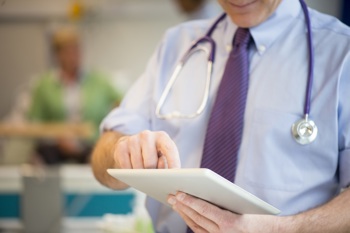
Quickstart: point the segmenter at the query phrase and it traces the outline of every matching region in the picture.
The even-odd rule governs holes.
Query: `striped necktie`
[[[221,82],[219,87],[214,105],[210,117],[206,134],[201,167],[210,169],[232,182],[234,182],[238,154],[241,142],[244,122],[244,117],[249,81],[249,44],[251,37],[248,29],[238,28],[233,41],[233,47],[229,55]]]
[[[233,47],[229,55],[221,82],[219,87],[214,105],[210,117],[206,134],[201,165],[202,168],[208,168],[234,183],[238,152],[240,147],[243,129],[245,108],[249,81],[249,56],[248,51],[249,43],[251,39],[249,29],[237,28],[233,42]],[[187,233],[194,233],[191,229],[187,227]]]

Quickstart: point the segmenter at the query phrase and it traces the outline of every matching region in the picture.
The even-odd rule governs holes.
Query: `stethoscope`
[[[160,119],[172,119],[176,118],[183,119],[191,119],[200,115],[204,110],[208,102],[210,86],[212,75],[213,65],[215,58],[216,45],[214,40],[211,37],[212,33],[220,22],[225,18],[226,14],[222,14],[212,25],[204,37],[198,39],[189,49],[182,58],[176,67],[160,98],[155,110],[156,117]],[[161,110],[174,84],[187,61],[192,55],[199,52],[204,52],[207,56],[208,63],[207,66],[207,71],[205,88],[202,101],[196,111],[190,114],[182,114],[176,110],[167,114],[162,114]],[[314,121],[310,120],[309,117],[311,105],[311,94],[313,82],[314,60],[314,52],[312,42],[311,23],[308,9],[304,0],[300,0],[300,2],[305,18],[307,30],[307,37],[309,60],[309,67],[304,108],[304,114],[303,118],[295,122],[292,126],[292,134],[295,141],[302,145],[307,145],[314,141],[317,137],[318,129]],[[205,42],[209,44],[209,48],[200,44]]]

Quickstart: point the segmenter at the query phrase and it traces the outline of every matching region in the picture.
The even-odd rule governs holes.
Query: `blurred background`
[[[134,190],[113,192],[99,185],[94,179],[88,164],[90,152],[98,135],[98,125],[103,116],[118,104],[128,88],[144,69],[150,56],[161,39],[166,29],[184,21],[218,16],[221,10],[214,0],[31,0],[0,0],[0,198],[0,232],[152,232],[148,216],[143,207],[144,196]],[[350,21],[350,3],[345,0],[307,0],[310,6],[340,19],[349,25]]]

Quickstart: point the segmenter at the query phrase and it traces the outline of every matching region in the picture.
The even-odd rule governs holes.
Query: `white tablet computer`
[[[134,188],[167,205],[167,198],[168,194],[174,194],[178,191],[184,192],[202,199],[214,204],[224,209],[240,214],[268,214],[277,215],[281,211],[229,181],[219,175],[208,169],[199,168],[197,169],[109,169],[107,170],[110,175]]]

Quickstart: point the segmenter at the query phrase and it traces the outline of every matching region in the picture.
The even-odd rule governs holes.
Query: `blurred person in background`
[[[174,0],[175,3],[181,12],[186,15],[187,20],[205,19],[214,17],[221,13],[222,11],[216,1],[206,0]]]
[[[41,75],[36,81],[30,93],[30,101],[26,115],[31,122],[48,123],[90,123],[93,127],[97,136],[98,126],[105,115],[111,109],[119,104],[121,96],[112,86],[104,76],[97,72],[87,72],[82,70],[81,65],[81,52],[80,39],[77,30],[71,27],[63,27],[53,33],[51,44],[55,62],[56,68]],[[90,151],[96,136],[90,140],[80,140],[76,137],[71,132],[67,132],[67,136],[56,140],[42,140],[37,144],[36,149],[40,159],[45,163],[50,164],[60,163],[69,161],[73,162],[84,163],[88,162]]]

